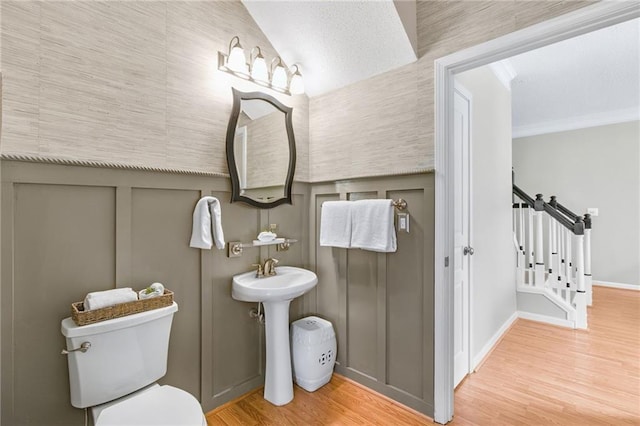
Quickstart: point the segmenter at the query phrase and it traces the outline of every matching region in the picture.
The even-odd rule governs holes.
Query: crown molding
[[[581,129],[628,122],[640,120],[640,108],[629,108],[625,109],[605,112],[574,117],[570,117],[557,120],[548,121],[522,126],[514,126],[512,132],[512,138],[519,138]]]
[[[513,79],[518,75],[508,58],[500,61],[489,64],[491,70],[501,83],[507,90],[511,91],[511,83]]]

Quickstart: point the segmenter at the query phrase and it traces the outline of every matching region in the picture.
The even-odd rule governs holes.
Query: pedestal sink
[[[314,287],[317,283],[317,277],[315,273],[301,268],[285,266],[275,267],[276,275],[262,278],[256,278],[256,270],[234,276],[232,286],[232,297],[237,300],[247,302],[262,302],[265,309],[266,351],[266,365],[264,398],[273,404],[279,406],[289,403],[293,398],[293,389],[289,333],[289,307],[291,300],[304,294]]]

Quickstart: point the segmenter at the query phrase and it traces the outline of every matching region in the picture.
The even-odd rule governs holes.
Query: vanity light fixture
[[[291,69],[287,69],[279,56],[273,59],[269,68],[259,46],[254,47],[251,51],[249,57],[251,63],[247,63],[246,57],[238,36],[234,36],[230,41],[228,53],[218,52],[218,69],[243,79],[251,81],[261,86],[269,88],[288,95],[304,93],[304,86],[301,74],[299,69],[299,65],[293,65]]]

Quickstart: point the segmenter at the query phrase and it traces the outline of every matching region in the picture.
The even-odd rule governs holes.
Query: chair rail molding
[[[434,342],[435,346],[434,361],[434,421],[444,424],[453,418],[453,274],[453,224],[449,218],[453,216],[453,172],[454,168],[453,147],[453,104],[454,76],[459,73],[573,37],[632,19],[640,17],[640,3],[603,1],[577,10],[438,59],[434,62],[435,86],[435,197],[436,203],[435,210],[435,327]]]

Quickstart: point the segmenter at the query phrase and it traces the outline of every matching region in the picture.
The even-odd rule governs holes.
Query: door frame
[[[472,226],[473,208],[472,198],[473,192],[473,181],[472,177],[473,167],[472,163],[473,153],[473,137],[472,133],[473,121],[473,94],[461,83],[454,80],[454,92],[456,91],[464,98],[468,101],[468,126],[469,130],[467,151],[467,198],[467,217],[463,220],[467,220],[467,246],[473,246],[473,230]],[[471,320],[472,316],[472,307],[471,303],[472,297],[472,280],[473,256],[468,254],[467,261],[467,266],[466,291],[464,295],[466,299],[463,304],[466,308],[466,312],[467,320],[465,325],[467,333],[467,366],[468,366],[465,377],[474,370],[471,341],[472,343],[472,330],[473,324]],[[454,188],[459,183],[454,181]],[[462,164],[466,164],[463,160]]]
[[[453,212],[453,146],[451,142],[453,135],[453,97],[454,75],[459,73],[570,38],[636,18],[640,17],[640,4],[636,2],[624,2],[602,1],[563,15],[438,59],[434,62],[435,84],[435,256],[435,291],[434,370],[434,421],[444,424],[452,419],[454,407],[453,366],[453,269],[449,263],[453,258],[453,224],[451,219]]]

